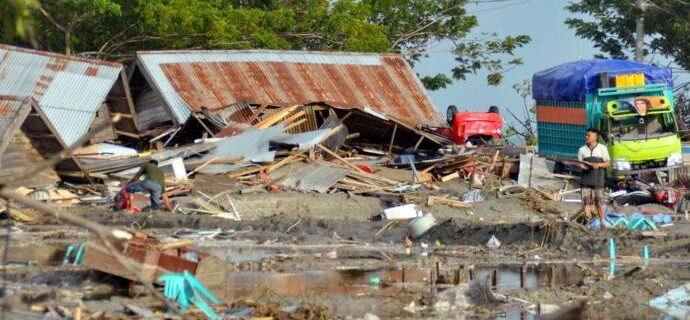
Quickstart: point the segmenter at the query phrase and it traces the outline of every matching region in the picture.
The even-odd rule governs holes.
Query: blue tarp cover
[[[608,71],[610,79],[615,75],[635,73],[644,73],[646,84],[666,83],[672,89],[672,73],[670,68],[661,68],[631,61],[610,59],[595,59],[567,63],[550,68],[534,74],[532,84],[532,95],[535,100],[542,101],[546,100],[555,101],[584,101],[586,94],[595,92],[599,86],[599,73]]]

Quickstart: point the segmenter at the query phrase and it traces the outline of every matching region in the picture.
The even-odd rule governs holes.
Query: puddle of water
[[[256,272],[228,272],[226,284],[222,290],[226,298],[234,299],[248,296],[263,288],[267,288],[279,294],[287,296],[297,296],[307,293],[328,293],[348,295],[366,294],[383,295],[395,292],[404,288],[408,290],[428,290],[430,286],[430,273],[428,269],[408,268],[383,268],[368,270],[359,269],[311,271],[292,273]],[[584,274],[577,266],[565,265],[542,266],[528,266],[523,274],[521,266],[478,267],[473,271],[471,280],[468,272],[467,280],[473,282],[486,281],[500,291],[523,288],[529,289],[546,286],[551,284],[571,286],[583,282]],[[452,284],[456,274],[451,269],[446,272],[441,272],[448,284]],[[497,279],[493,279],[497,273]]]

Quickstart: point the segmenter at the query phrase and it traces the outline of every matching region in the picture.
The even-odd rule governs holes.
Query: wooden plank
[[[295,106],[288,107],[281,110],[263,120],[253,127],[260,129],[264,129],[272,126],[280,121],[299,107],[299,105],[293,105]]]
[[[427,205],[431,207],[435,205],[436,204],[442,204],[454,207],[461,208],[470,208],[472,204],[466,203],[461,201],[448,199],[436,196],[429,196],[427,200]]]
[[[456,171],[451,174],[441,177],[441,181],[444,182],[450,181],[456,179],[457,179],[461,176],[460,175],[458,171]]]

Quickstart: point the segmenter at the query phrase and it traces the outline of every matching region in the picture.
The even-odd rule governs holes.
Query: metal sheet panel
[[[313,191],[324,193],[330,188],[347,175],[348,170],[344,168],[334,167],[326,165],[314,163],[302,164],[301,168],[296,172],[289,172],[293,170],[290,167],[288,172],[282,171],[276,175],[286,174],[287,176],[279,184],[286,187],[306,192]]]
[[[138,63],[151,83],[162,95],[179,123],[185,123],[192,110],[199,111],[200,105],[212,109],[219,108],[240,101],[247,101],[258,104],[289,105],[321,101],[340,107],[359,108],[368,108],[411,126],[423,125],[445,126],[443,119],[412,69],[400,54],[378,54],[275,51],[252,50],[248,51],[186,51],[138,52]]]
[[[33,97],[44,110],[50,122],[56,129],[65,144],[70,145],[87,132],[99,108],[104,101],[115,82],[119,77],[122,68],[120,64],[13,47],[0,44],[0,95]]]
[[[18,114],[18,112],[23,105],[29,102],[23,99],[4,97],[0,96],[0,137],[4,136],[6,132],[15,121]]]

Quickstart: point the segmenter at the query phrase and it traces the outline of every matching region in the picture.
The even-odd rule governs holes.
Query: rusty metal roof
[[[70,145],[87,132],[100,106],[105,100],[113,85],[120,75],[123,66],[121,64],[19,48],[0,44],[0,95],[12,96],[33,97],[42,108],[51,123],[66,144]]]
[[[20,109],[24,106],[30,103],[30,99],[11,96],[0,96],[0,137],[4,137],[6,132],[10,129],[11,125],[16,121],[19,114]],[[2,152],[3,147],[0,147],[0,155]],[[0,146],[4,143],[0,142]]]
[[[369,108],[412,126],[422,125],[445,126],[443,119],[412,69],[402,56],[397,54],[380,54],[250,50],[246,51],[150,51],[138,52],[137,62],[150,84],[159,91],[179,123],[184,123],[192,111],[199,111],[202,105],[214,110],[239,101],[246,101],[257,104],[287,105],[323,101],[335,106],[351,108]]]

